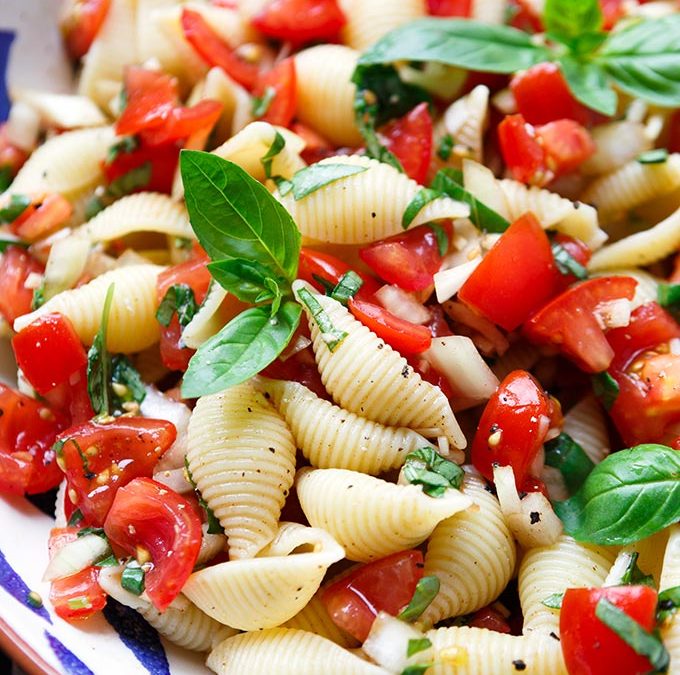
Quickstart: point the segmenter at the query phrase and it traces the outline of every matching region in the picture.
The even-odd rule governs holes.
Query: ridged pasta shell
[[[455,155],[455,146],[460,146],[467,151],[465,156],[470,157],[478,162],[482,162],[484,133],[488,120],[489,87],[483,85],[478,85],[470,92],[452,103],[443,115],[439,130],[439,135],[451,134],[455,142],[454,151]]]
[[[552,632],[559,637],[559,612],[544,605],[543,601],[552,594],[564,592],[567,588],[578,587],[597,587],[602,585],[615,558],[615,552],[606,548],[580,544],[567,535],[561,535],[557,543],[550,546],[531,549],[525,554],[520,567],[518,581],[520,600],[524,617],[523,634],[538,633],[547,636]]]
[[[294,196],[292,191],[282,198],[276,190],[274,194],[290,213],[304,237],[322,242],[337,244],[363,244],[385,238],[403,231],[401,223],[404,211],[421,188],[417,183],[390,165],[359,155],[330,157],[321,161],[317,165],[342,164],[364,167],[368,170],[335,181],[298,200]],[[469,206],[444,196],[431,202],[421,209],[412,222],[410,227],[437,220],[469,216]]]
[[[414,547],[426,539],[438,523],[469,507],[473,502],[458,490],[448,490],[443,498],[428,497],[419,486],[393,484],[365,474],[341,469],[313,469],[305,468],[297,473],[296,487],[301,506],[310,524],[328,531],[344,548],[348,559],[363,562],[378,559],[395,552]]]
[[[666,545],[659,588],[662,591],[673,587],[680,586],[680,524],[674,524],[669,529],[669,537]],[[676,611],[667,622],[661,625],[661,633],[664,644],[670,655],[670,666],[669,673],[674,675],[680,671],[680,612]]]
[[[207,666],[219,675],[319,675],[388,675],[387,671],[364,660],[323,637],[302,630],[287,628],[274,628],[268,630],[245,633],[229,638],[221,643],[212,651],[207,660]]]
[[[504,520],[497,498],[486,490],[486,482],[476,474],[468,473],[465,478],[462,491],[478,507],[469,509],[439,523],[430,537],[425,558],[424,574],[437,576],[440,581],[440,591],[421,618],[425,625],[431,625],[443,619],[473,612],[496,599],[508,583],[514,571],[516,559],[516,549],[514,541]]]
[[[573,438],[583,449],[590,459],[596,464],[602,461],[610,452],[610,443],[608,430],[602,406],[594,394],[589,394],[571,408],[564,418],[563,431]]]
[[[652,142],[646,134],[643,123],[627,120],[619,120],[596,126],[591,130],[592,139],[596,147],[596,152],[579,166],[579,170],[582,174],[587,176],[606,174],[614,171],[646,150],[652,148]]]
[[[323,384],[338,404],[346,410],[381,424],[413,428],[426,436],[445,435],[456,448],[465,448],[466,441],[451,409],[449,401],[439,388],[423,380],[408,364],[406,360],[355,318],[343,305],[329,297],[318,294],[314,291],[316,300],[320,303],[333,327],[348,334],[333,351],[329,349],[317,323],[306,308],[315,356]],[[297,280],[293,285],[294,293],[307,285]]]
[[[273,542],[255,558],[244,560],[232,560],[209,567],[191,574],[182,592],[207,614],[226,625],[244,630],[256,630],[275,627],[290,619],[303,609],[318,589],[328,567],[344,557],[344,550],[327,532],[294,523],[282,523]],[[293,553],[301,548],[303,552]]]
[[[358,416],[322,399],[300,383],[269,380],[263,378],[260,385],[272,398],[273,402],[290,427],[298,447],[315,468],[341,468],[375,475],[392,468],[398,468],[403,464],[408,453],[423,447],[431,447],[430,443],[419,434],[407,428],[387,427]]]
[[[194,480],[204,498],[219,520],[228,538],[230,559],[252,558],[275,537],[281,509],[294,479],[295,463],[295,442],[286,424],[269,402],[248,381],[213,395],[199,398],[189,423],[187,461]]]
[[[435,664],[431,670],[432,675],[515,675],[520,670],[530,675],[567,675],[567,670],[565,665],[559,640],[549,637],[537,637],[515,636],[486,629],[463,626],[446,628],[429,631],[426,636],[433,644]]]
[[[84,344],[90,345],[99,328],[106,295],[111,283],[115,288],[109,318],[107,337],[107,348],[114,353],[135,353],[152,345],[159,340],[159,325],[155,316],[157,307],[156,286],[157,277],[164,268],[156,265],[130,265],[107,272],[80,287],[60,293],[49,300],[37,310],[16,319],[14,328],[17,332],[39,317],[52,312],[59,312],[68,318]]]

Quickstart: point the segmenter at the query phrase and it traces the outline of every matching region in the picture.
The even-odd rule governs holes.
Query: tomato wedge
[[[346,576],[323,589],[321,598],[332,620],[341,628],[362,642],[366,639],[375,618],[381,610],[396,616],[410,601],[418,582],[423,576],[423,554],[416,549],[396,553],[371,563],[359,566]]]
[[[61,14],[60,25],[69,55],[75,59],[79,59],[88,52],[101,27],[108,12],[111,0],[69,0]]]
[[[170,194],[179,157],[180,148],[174,144],[165,144],[153,147],[143,146],[129,152],[120,152],[111,163],[105,162],[103,168],[107,184],[110,184],[132,171],[148,164],[150,168],[149,181],[135,187],[131,192],[150,191]]]
[[[32,209],[28,209],[12,223],[11,229],[21,239],[31,242],[44,238],[67,223],[73,212],[73,208],[69,201],[59,194],[50,194],[43,199]]]
[[[185,139],[198,132],[209,133],[221,115],[223,106],[220,102],[212,100],[203,100],[189,108],[178,106],[173,108],[165,120],[164,125],[141,131],[140,136],[144,144],[148,146],[157,146]]]
[[[33,296],[33,290],[26,287],[26,281],[30,275],[41,275],[44,271],[43,266],[37,261],[23,248],[16,246],[9,246],[0,258],[0,312],[11,325],[16,318],[31,311]]]
[[[595,152],[596,146],[587,130],[575,121],[568,119],[560,119],[541,126],[537,128],[537,134],[542,143],[546,157],[547,167],[558,176],[574,171]]]
[[[173,424],[164,420],[130,417],[122,417],[105,424],[92,421],[68,429],[58,437],[57,453],[60,465],[66,475],[69,499],[82,511],[86,524],[100,527],[104,521],[118,490],[135,478],[142,476],[150,476],[157,461],[176,439],[176,430]]]
[[[137,478],[118,491],[104,524],[105,533],[111,542],[129,554],[138,556],[141,547],[149,554],[153,565],[145,574],[145,590],[152,603],[159,611],[163,611],[179,593],[193,570],[200,548],[202,537],[201,522],[190,502],[166,486],[148,478]]]
[[[296,45],[312,41],[334,41],[345,24],[346,19],[336,0],[272,0],[252,20],[253,26],[266,36],[284,41],[288,41]]]
[[[274,125],[289,127],[296,111],[297,100],[296,95],[296,72],[294,58],[290,57],[278,63],[272,70],[261,76],[254,91],[254,95],[259,98],[270,97],[271,99],[264,113],[259,116],[260,119]]]

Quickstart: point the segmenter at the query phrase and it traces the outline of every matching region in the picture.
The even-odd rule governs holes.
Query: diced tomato
[[[110,0],[68,0],[60,19],[60,25],[69,55],[75,59],[79,59],[87,53],[99,31],[109,10]]]
[[[428,14],[433,16],[452,17],[470,17],[471,11],[472,0],[427,0],[427,6]]]
[[[141,546],[150,556],[153,566],[145,575],[145,590],[152,603],[159,611],[163,611],[179,593],[193,570],[202,541],[201,521],[187,500],[166,486],[148,478],[137,478],[118,491],[113,504],[104,524],[105,533],[112,543],[132,555],[138,555]]]
[[[95,567],[90,566],[71,576],[52,581],[49,596],[49,600],[58,616],[68,621],[85,620],[106,606],[107,595],[98,583],[99,569]]]
[[[549,399],[535,378],[526,371],[516,370],[506,376],[487,404],[479,423],[472,446],[471,455],[474,466],[489,480],[493,480],[493,465],[512,466],[517,486],[522,486],[529,474],[529,470],[544,441],[551,424],[551,407]]]
[[[562,650],[569,673],[583,675],[640,675],[654,671],[647,658],[640,655],[600,619],[596,615],[596,608],[600,599],[606,599],[638,623],[646,631],[651,632],[654,628],[658,594],[652,587],[631,585],[599,588],[570,588],[564,594],[560,615],[560,634]]]
[[[118,490],[135,478],[151,475],[153,468],[158,460],[176,439],[176,430],[173,424],[164,420],[130,417],[121,417],[105,424],[92,421],[68,429],[58,437],[58,458],[67,479],[68,493],[75,497],[75,504],[82,512],[86,523],[96,526],[102,525]]]
[[[332,620],[341,628],[362,642],[366,639],[375,618],[381,610],[396,616],[410,602],[418,582],[423,577],[423,554],[416,549],[393,554],[384,558],[358,567],[348,575],[328,586],[323,590],[321,598]]]
[[[556,267],[550,243],[547,236],[533,214],[527,213],[513,223],[484,257],[481,262],[462,286],[458,294],[459,299],[475,309],[491,321],[508,330],[514,330],[534,312],[556,294],[560,283],[560,274]]]
[[[11,325],[16,318],[31,311],[33,296],[33,289],[26,287],[26,281],[31,274],[42,274],[44,270],[43,266],[37,261],[23,248],[16,246],[9,246],[0,258],[0,312]]]
[[[216,33],[199,12],[184,7],[181,16],[181,25],[186,39],[202,59],[212,67],[221,67],[229,76],[251,91],[258,79],[259,71],[258,64],[249,62],[243,59]]]
[[[67,382],[70,376],[85,367],[87,363],[87,355],[78,335],[67,317],[58,313],[50,313],[40,317],[14,336],[12,344],[17,363],[26,378],[39,394],[43,395],[61,383]]]
[[[680,152],[680,110],[673,113],[670,119],[667,146],[669,153]],[[2,166],[2,162],[0,159],[0,167]]]
[[[528,123],[535,125],[542,125],[556,120],[567,119],[573,120],[582,125],[587,125],[591,120],[591,112],[574,98],[559,67],[556,63],[541,63],[518,73],[511,80],[510,87],[516,102],[518,111]]]
[[[577,262],[586,268],[590,260],[592,253],[590,249],[585,243],[580,240],[564,234],[558,233],[554,238],[554,242],[558,244]],[[562,274],[562,279],[561,290],[563,290],[572,283],[578,281],[577,277],[571,274]]]
[[[335,152],[333,145],[314,130],[299,122],[293,122],[292,127],[292,131],[302,138],[305,142],[305,147],[301,154],[301,156],[307,164],[313,164],[327,157],[332,156]]]
[[[94,415],[87,387],[87,378],[86,365],[70,376],[67,381],[63,382],[43,395],[52,409],[58,411],[70,420],[68,426],[78,425],[91,419]]]
[[[380,129],[379,134],[386,148],[395,155],[400,162],[406,174],[420,184],[424,184],[426,179],[432,155],[433,139],[433,124],[427,103],[423,102],[418,105],[405,116],[389,123]]]
[[[432,336],[429,328],[409,322],[395,316],[379,305],[355,297],[349,300],[349,309],[355,317],[389,345],[404,355],[410,355],[422,353],[431,347]]]
[[[253,26],[266,36],[284,41],[288,41],[296,45],[312,41],[334,41],[346,22],[345,16],[336,0],[272,0],[252,20]]]
[[[437,237],[432,227],[428,225],[422,225],[407,231],[368,245],[359,251],[360,258],[382,279],[409,291],[423,290],[433,284],[433,275],[440,270],[442,258],[439,249]]]
[[[510,626],[503,614],[491,606],[487,606],[475,611],[467,625],[474,628],[481,628],[507,634],[511,632]]]
[[[440,305],[428,306],[431,315],[431,319],[426,325],[430,330],[432,337],[442,337],[449,336],[454,334],[445,318],[444,312]]]
[[[269,95],[273,95],[266,111],[258,118],[273,125],[288,127],[295,115],[297,102],[296,95],[296,72],[294,59],[290,57],[281,61],[271,70],[260,77],[254,92],[255,96],[262,97]]]
[[[548,173],[544,151],[533,127],[526,122],[521,114],[507,115],[498,127],[498,134],[500,146],[504,161],[516,180],[527,183],[542,185],[548,182],[552,176]]]
[[[151,167],[151,173],[148,183],[136,187],[132,192],[145,191],[152,191],[170,194],[179,157],[180,148],[174,144],[166,144],[154,147],[141,147],[129,152],[120,152],[111,163],[104,163],[103,168],[107,183],[110,184],[124,175],[149,163]]]
[[[540,15],[536,13],[535,9],[530,0],[511,0],[509,4],[509,8],[513,13],[510,23],[511,26],[529,33],[539,33],[544,32],[544,30]]]
[[[46,196],[30,213],[23,214],[12,223],[11,229],[17,236],[26,241],[33,242],[47,236],[67,223],[73,212],[73,208],[69,201],[59,194],[53,194]]]
[[[538,127],[536,131],[542,143],[546,158],[547,167],[556,175],[562,175],[575,170],[596,151],[595,144],[587,130],[575,121],[568,119],[560,119]]]
[[[223,106],[220,102],[212,100],[203,100],[189,108],[178,106],[173,108],[167,117],[163,125],[142,131],[140,135],[143,143],[148,146],[157,146],[185,139],[196,133],[203,131],[209,133],[221,115]]]
[[[582,370],[591,373],[601,372],[608,369],[614,357],[614,352],[597,320],[595,313],[601,306],[611,301],[623,299],[632,300],[637,282],[629,277],[600,277],[582,282],[563,292],[535,314],[523,327],[523,332],[528,339],[536,344],[555,346],[566,356],[573,360]]]
[[[52,448],[58,433],[66,426],[67,420],[47,406],[0,383],[0,492],[16,494],[33,494],[43,492],[57,486],[61,480],[62,476]]]

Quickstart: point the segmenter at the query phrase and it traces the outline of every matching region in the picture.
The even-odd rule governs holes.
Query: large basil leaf
[[[273,317],[269,307],[257,307],[245,310],[231,321],[215,335],[201,345],[191,360],[182,384],[182,395],[189,398],[216,393],[246,380],[253,376],[272,362],[286,346],[298,325],[302,309],[299,304],[291,301],[282,304]]]
[[[236,258],[209,263],[208,268],[212,275],[221,286],[233,294],[240,300],[245,302],[256,303],[269,301],[289,290],[290,286],[285,279],[275,276],[270,269],[256,262]]]
[[[580,61],[566,54],[559,61],[560,68],[572,93],[576,99],[588,107],[610,117],[616,112],[617,104],[617,94],[611,87],[601,66],[595,63]]]
[[[546,0],[543,16],[543,21],[547,32],[555,39],[568,44],[585,34],[598,32],[602,28],[603,18],[602,12],[598,0]]]
[[[578,492],[566,501],[554,503],[555,511],[563,522],[565,531],[579,541],[605,545],[624,545],[646,538],[680,519],[680,453],[665,446],[654,444],[646,444],[612,454],[593,469]]]

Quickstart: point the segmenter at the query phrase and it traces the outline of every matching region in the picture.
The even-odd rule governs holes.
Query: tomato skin
[[[186,39],[202,59],[212,67],[220,67],[231,77],[247,89],[252,90],[257,80],[259,72],[259,67],[240,58],[230,46],[225,42],[215,32],[199,12],[184,7],[181,16],[181,25]]]
[[[53,606],[57,615],[61,618],[68,621],[78,621],[87,619],[105,607],[107,599],[107,595],[98,583],[99,569],[95,567],[90,566],[71,576],[51,581],[49,600]],[[79,606],[73,607],[69,605],[69,601],[76,601]],[[85,606],[80,606],[81,602]]]
[[[148,162],[151,166],[151,175],[148,183],[135,189],[134,192],[145,191],[160,192],[166,194],[171,193],[175,172],[179,159],[179,146],[172,144],[165,144],[154,147],[141,147],[129,152],[122,152],[110,163],[104,162],[103,169],[107,184],[111,183],[132,170],[140,167]]]
[[[501,236],[463,285],[458,294],[459,299],[475,309],[491,321],[508,330],[513,330],[523,323],[534,312],[556,294],[561,281],[548,238],[533,214],[527,213],[514,222]]]
[[[51,313],[40,317],[14,336],[12,345],[17,362],[24,375],[39,394],[43,395],[61,383],[68,381],[69,377],[87,365],[87,355],[77,334],[68,318],[58,313]]]
[[[407,291],[416,291],[425,289],[433,284],[433,275],[440,270],[442,257],[439,252],[437,238],[433,229],[428,225],[422,225],[407,231],[370,244],[359,251],[360,258],[382,279]]]
[[[203,100],[189,108],[178,106],[173,108],[166,118],[162,126],[143,130],[139,133],[143,143],[148,146],[157,146],[185,139],[200,131],[209,132],[215,124],[221,115],[223,106],[220,102],[213,100]]]
[[[33,291],[24,285],[30,274],[42,274],[44,270],[43,266],[37,261],[23,248],[16,246],[9,246],[2,255],[0,259],[0,312],[11,325],[16,318],[31,311]]]
[[[25,218],[20,216],[12,225],[11,229],[17,236],[26,241],[32,242],[45,237],[66,224],[73,212],[73,208],[68,200],[58,194],[52,194],[45,197],[33,212]]]
[[[575,170],[596,151],[596,146],[587,130],[575,121],[568,119],[560,119],[541,126],[537,128],[537,134],[542,142],[546,157],[547,167],[557,175],[562,175]]]
[[[255,96],[262,97],[269,88],[273,88],[275,94],[266,112],[259,119],[278,126],[288,127],[291,123],[296,111],[297,102],[296,93],[296,71],[294,58],[290,57],[281,61],[270,71],[260,77],[254,92]]]
[[[433,16],[452,17],[470,17],[471,11],[471,0],[427,0],[427,6],[428,14]]]
[[[505,163],[515,179],[521,182],[542,185],[546,183],[547,168],[545,162],[545,154],[541,145],[536,136],[535,129],[525,121],[521,114],[507,115],[498,127],[498,134],[501,152]]]
[[[137,478],[117,491],[115,499],[104,524],[105,533],[111,542],[131,555],[135,555],[138,546],[146,548],[154,565],[145,575],[145,590],[152,603],[159,611],[163,611],[179,593],[193,570],[200,548],[202,537],[201,522],[190,502],[166,486],[148,478]]]
[[[607,675],[614,673],[621,675],[640,675],[654,671],[648,659],[638,654],[595,615],[596,605],[603,597],[619,608],[648,631],[652,631],[656,623],[655,618],[658,595],[650,586],[615,586],[602,588],[569,588],[564,594],[560,616],[560,634],[562,649],[568,672],[572,675]]]
[[[60,25],[69,55],[74,59],[79,59],[87,53],[97,35],[108,12],[111,0],[69,0],[66,10],[61,14]]]
[[[418,582],[423,576],[423,554],[417,550],[409,550],[396,553],[376,561],[360,566],[346,576],[323,589],[321,598],[332,620],[341,628],[363,642],[366,638],[378,612],[384,611],[395,616],[410,602]]]
[[[469,627],[481,628],[510,635],[511,629],[505,617],[497,610],[490,606],[486,606],[476,611],[468,623]]]
[[[433,137],[433,123],[427,102],[422,102],[403,117],[389,123],[379,131],[380,136],[388,150],[394,154],[400,162],[406,174],[421,185],[425,183],[432,155]]]
[[[493,480],[493,463],[503,466],[512,466],[517,486],[522,486],[529,474],[529,470],[544,441],[550,426],[551,409],[549,399],[533,376],[526,371],[516,370],[507,375],[489,401],[481,417],[473,442],[471,451],[472,463],[486,479]],[[500,437],[493,445],[489,442],[497,433]]]
[[[594,312],[601,303],[622,298],[632,300],[637,282],[629,277],[601,277],[585,281],[571,287],[559,295],[541,309],[523,325],[523,331],[528,340],[540,345],[552,345],[558,347],[563,354],[571,359],[584,371],[590,373],[598,373],[608,369],[614,357],[614,351],[607,340],[595,317]]]
[[[429,329],[425,326],[414,324],[395,316],[379,305],[355,297],[349,300],[349,308],[354,317],[366,326],[388,344],[403,355],[420,354],[431,347],[432,335]]]
[[[67,479],[68,492],[76,496],[76,505],[81,511],[87,524],[97,526],[102,525],[119,489],[139,476],[150,476],[157,461],[176,439],[176,428],[169,421],[135,417],[127,418],[120,417],[106,424],[91,421],[68,429],[56,439],[63,444],[58,452],[59,460]]]
[[[253,18],[252,23],[254,27],[266,36],[284,41],[289,41],[296,45],[312,41],[333,41],[338,35],[341,29],[346,24],[346,19],[336,0],[272,0]]]

